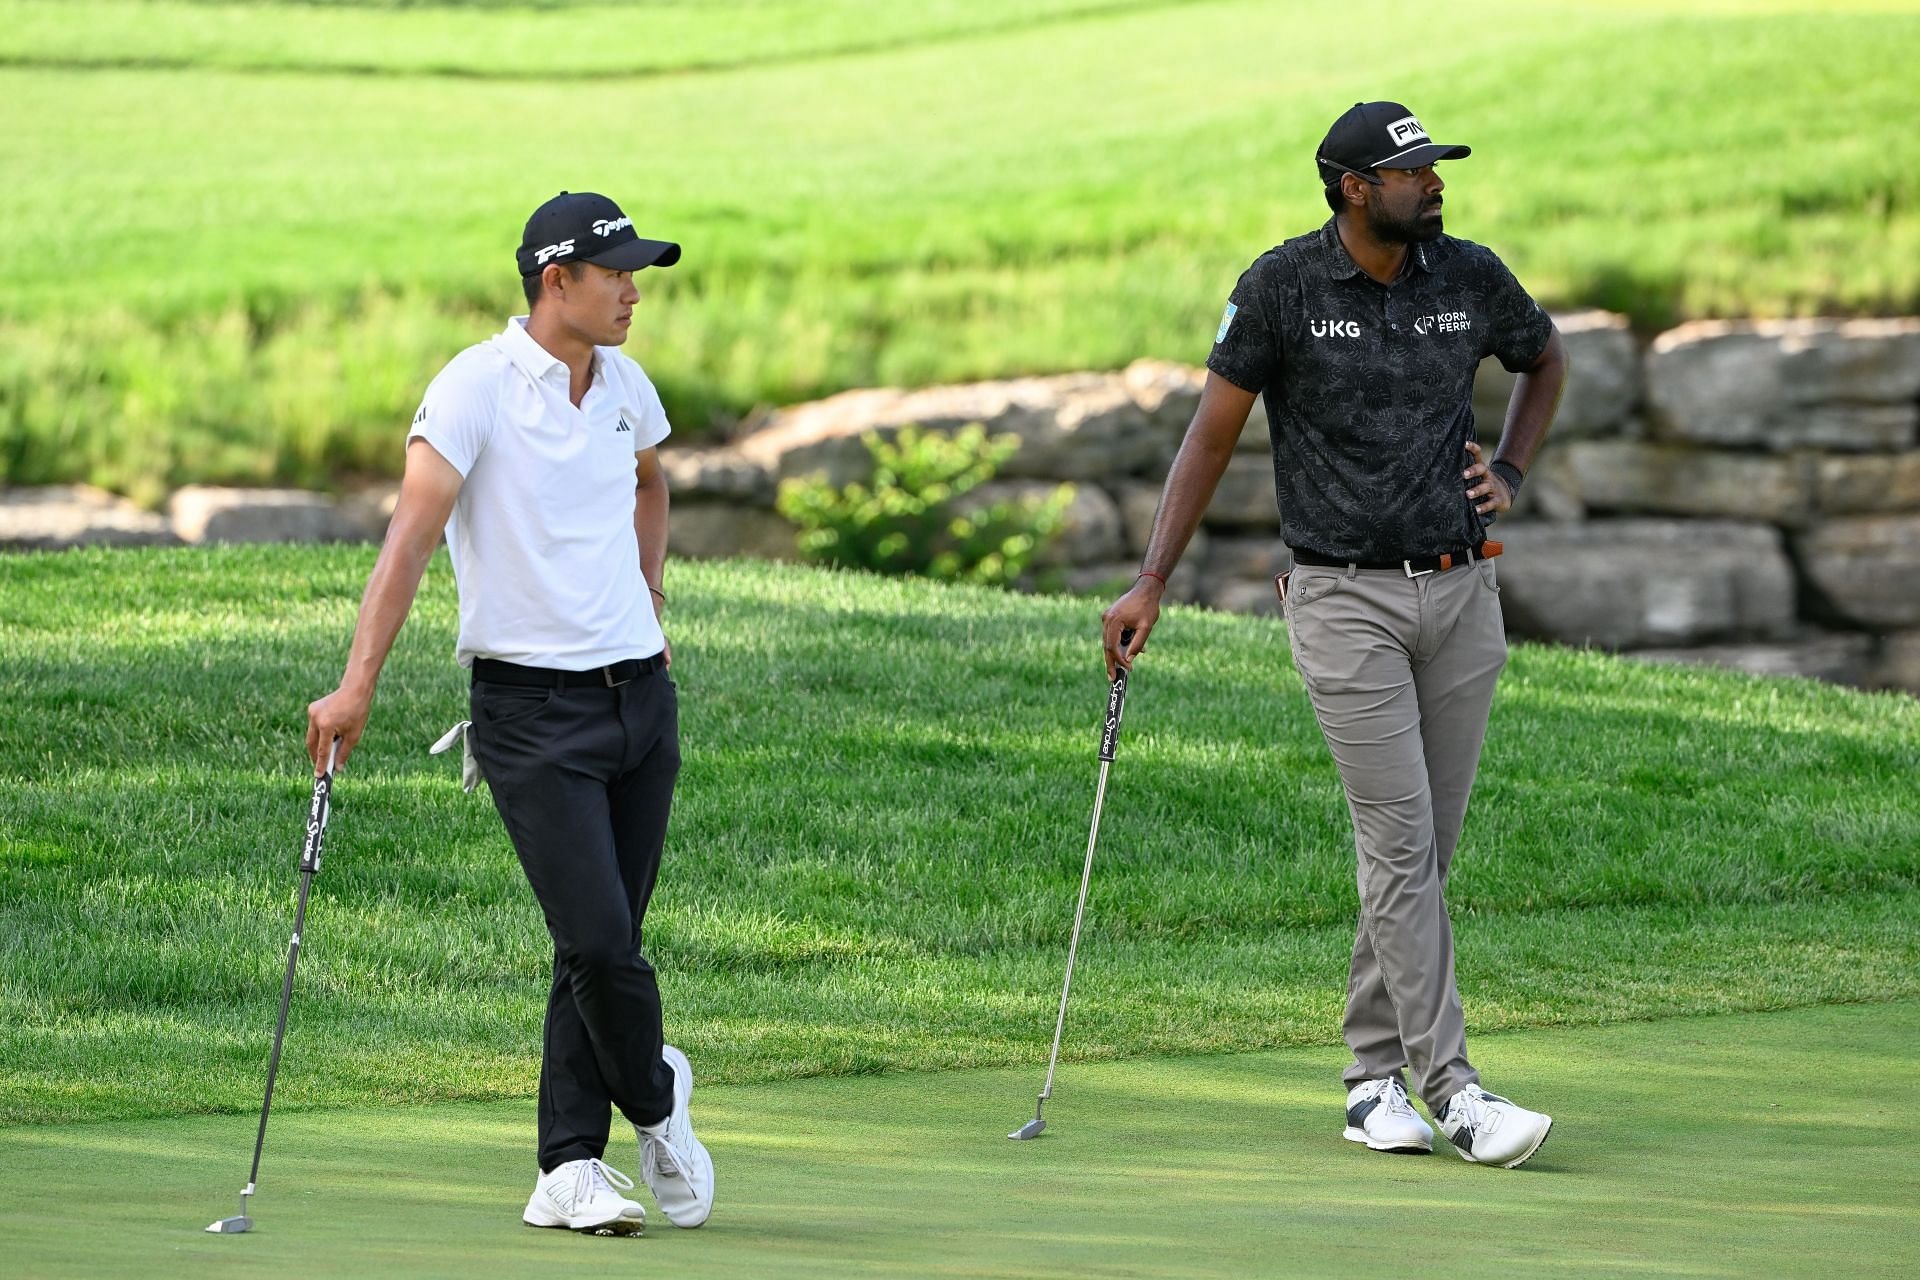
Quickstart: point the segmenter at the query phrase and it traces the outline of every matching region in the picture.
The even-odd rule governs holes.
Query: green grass
[[[1093,642],[1097,604],[735,562],[674,566],[671,624],[687,758],[647,945],[662,974],[670,1030],[716,1082],[1032,1062],[1048,1039],[1096,774],[1093,746],[1105,689]],[[371,548],[270,548],[0,556],[0,1122],[121,1118],[255,1107],[291,911],[306,786],[300,754],[305,704],[337,679]],[[1920,996],[1920,703],[1907,698],[1527,646],[1516,651],[1498,702],[1451,896],[1469,1021],[1476,1032]],[[1171,614],[1140,667],[1109,792],[1068,1054],[1073,1061],[1334,1043],[1355,909],[1346,808],[1276,622],[1183,609]],[[549,945],[492,807],[424,749],[466,706],[452,654],[454,595],[441,558],[387,669],[369,736],[343,779],[299,975],[303,1070],[284,1081],[287,1107],[522,1097],[532,1087]]]
[[[704,71],[877,51],[1050,25],[1064,19],[1168,8],[1193,0],[925,0],[906,6],[866,0],[702,0],[698,3],[626,4],[492,0],[429,3],[308,0],[210,3],[199,0],[83,0],[93,21],[78,21],[68,0],[3,0],[0,15],[9,34],[0,62],[17,66],[316,71],[364,74],[553,79],[559,71],[585,77],[624,77]]]
[[[507,258],[528,209],[559,187],[607,189],[648,229],[686,243],[685,264],[650,279],[634,343],[684,429],[847,387],[1120,365],[1142,354],[1198,361],[1234,277],[1260,250],[1324,216],[1308,157],[1337,106],[1391,89],[1476,155],[1449,168],[1451,228],[1497,248],[1545,301],[1618,307],[1651,326],[1685,315],[1913,311],[1920,303],[1919,141],[1908,127],[1907,68],[1920,61],[1920,11],[1911,4],[1538,5],[1479,0],[1438,25],[1410,1],[1367,10],[1261,3],[860,6],[832,2],[561,11],[0,0],[0,85],[17,126],[0,133],[0,167],[24,177],[0,196],[0,482],[92,478],[150,501],[182,479],[305,481],[398,467],[400,432],[433,370],[519,303]],[[1356,56],[1372,31],[1419,28],[1420,52],[1394,64]]]
[[[213,1237],[199,1229],[234,1210],[255,1134],[251,1117],[0,1130],[0,1223],[13,1273],[25,1276],[574,1276],[632,1269],[671,1276],[1312,1277],[1407,1274],[1429,1277],[1900,1277],[1920,1267],[1910,1220],[1920,1097],[1911,1063],[1920,1007],[1909,1003],[1487,1037],[1478,1044],[1490,1081],[1556,1116],[1554,1135],[1527,1167],[1510,1173],[1469,1166],[1444,1148],[1429,1157],[1381,1156],[1340,1141],[1338,1055],[1326,1049],[1068,1067],[1039,1141],[1015,1145],[1001,1136],[1030,1115],[1038,1068],[698,1089],[693,1106],[719,1175],[716,1214],[699,1232],[679,1232],[655,1218],[642,1240],[602,1240],[527,1230],[515,1220],[532,1171],[530,1102],[274,1115],[250,1236]],[[102,1179],[123,1187],[109,1221],[74,1222],[73,1188]],[[310,1038],[290,1050],[288,1077],[316,1070]],[[608,1154],[617,1167],[633,1168],[633,1139],[617,1133]]]

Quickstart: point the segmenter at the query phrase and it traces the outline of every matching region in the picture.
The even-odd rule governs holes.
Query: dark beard
[[[1443,232],[1442,218],[1438,214],[1430,219],[1423,217],[1428,208],[1424,206],[1407,219],[1394,218],[1375,207],[1369,207],[1369,223],[1372,234],[1382,242],[1412,244],[1426,243],[1437,239]]]

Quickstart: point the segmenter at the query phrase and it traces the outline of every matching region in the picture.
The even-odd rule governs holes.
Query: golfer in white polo
[[[538,1098],[539,1177],[522,1216],[527,1224],[613,1235],[641,1231],[646,1211],[621,1193],[635,1184],[603,1161],[614,1106],[637,1128],[643,1180],[671,1224],[696,1228],[710,1215],[714,1191],[713,1163],[689,1123],[692,1074],[685,1054],[665,1042],[655,973],[640,951],[642,920],[657,877],[679,761],[676,695],[659,618],[669,499],[654,448],[670,431],[659,397],[641,367],[621,352],[638,296],[633,273],[679,260],[678,244],[642,239],[611,199],[564,191],[532,214],[517,259],[531,313],[456,357],[430,385],[409,432],[404,480],[385,544],[368,581],[341,687],[309,706],[308,749],[318,771],[335,737],[344,763],[364,732],[378,675],[444,527],[461,602],[457,660],[472,670],[470,746],[541,907],[555,948]]]

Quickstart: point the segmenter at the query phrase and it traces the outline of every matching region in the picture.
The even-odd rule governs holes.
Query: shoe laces
[[[582,1162],[575,1175],[574,1193],[576,1203],[583,1203],[594,1198],[603,1191],[620,1199],[622,1191],[633,1189],[634,1183],[630,1178],[596,1158],[590,1158]]]
[[[668,1138],[671,1128],[670,1124],[658,1135],[648,1135],[644,1157],[651,1169],[658,1175],[676,1177],[680,1175],[680,1169],[676,1159],[676,1153]]]
[[[1450,1116],[1457,1114],[1463,1127],[1475,1132],[1492,1129],[1499,1116],[1497,1108],[1490,1104],[1507,1102],[1504,1098],[1489,1093],[1477,1086],[1470,1086],[1456,1094],[1449,1112]]]
[[[1358,1100],[1378,1099],[1382,1109],[1390,1114],[1410,1116],[1414,1114],[1403,1086],[1396,1079],[1387,1078],[1370,1082],[1361,1088]]]

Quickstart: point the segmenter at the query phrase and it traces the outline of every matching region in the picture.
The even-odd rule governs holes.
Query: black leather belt
[[[1478,560],[1494,558],[1502,553],[1503,547],[1499,541],[1488,540],[1479,547],[1426,556],[1384,561],[1358,560],[1325,556],[1305,549],[1293,549],[1292,556],[1294,564],[1334,568],[1352,567],[1363,570],[1402,571],[1409,577],[1442,571]]]
[[[599,687],[616,687],[663,669],[665,661],[660,654],[648,658],[624,660],[607,666],[580,671],[570,671],[526,666],[493,659],[475,658],[472,664],[472,680],[476,683],[483,682],[507,685],[557,689]]]

